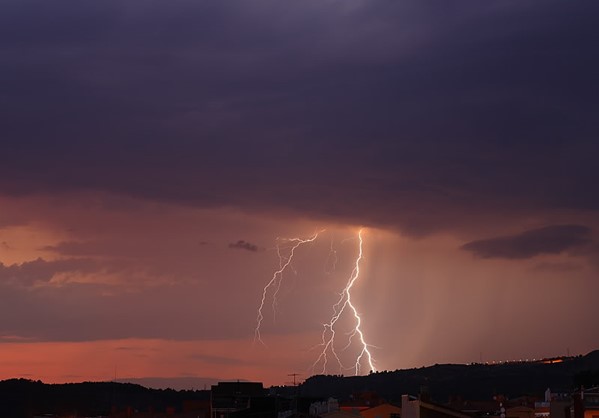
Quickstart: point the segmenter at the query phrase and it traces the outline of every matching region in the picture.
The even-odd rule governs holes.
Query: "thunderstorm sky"
[[[356,263],[358,230],[363,227],[363,260],[352,295],[379,371],[438,363],[504,360],[584,353],[599,348],[599,335],[593,332],[599,309],[595,299],[599,291],[599,172],[599,107],[598,2],[543,0],[469,1],[415,0],[173,0],[85,1],[0,0],[0,378],[23,377],[57,382],[124,378],[162,378],[159,384],[188,385],[219,379],[246,379],[281,385],[290,372],[310,376],[323,330]],[[325,229],[315,241],[299,247],[279,289],[275,314],[268,298],[260,332],[265,344],[254,344],[257,311],[263,289],[278,268],[277,238],[308,238]],[[339,355],[350,365],[357,352],[354,346]],[[339,322],[344,338],[351,329],[351,316]]]

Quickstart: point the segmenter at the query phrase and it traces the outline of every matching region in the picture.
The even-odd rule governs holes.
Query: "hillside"
[[[130,407],[134,409],[146,410],[150,407],[157,411],[163,411],[168,407],[180,409],[184,401],[209,399],[209,391],[182,391],[149,389],[136,384],[107,382],[90,382],[66,384],[46,384],[39,381],[34,381],[23,379],[11,379],[0,382],[0,416],[13,418],[28,417],[39,414],[52,413],[63,415],[84,416],[107,416],[113,409],[120,410],[126,407]]]
[[[424,386],[437,402],[445,402],[452,396],[461,396],[466,399],[490,399],[493,395],[500,394],[510,397],[525,395],[541,395],[549,387],[555,390],[569,390],[581,384],[589,385],[598,383],[599,371],[599,349],[584,356],[558,358],[551,362],[517,362],[501,364],[473,364],[469,365],[449,364],[437,365],[415,369],[377,372],[366,376],[348,377],[319,375],[307,379],[300,389],[303,396],[331,396],[341,399],[346,399],[353,393],[364,391],[374,391],[388,400],[399,400],[403,393],[418,394]]]

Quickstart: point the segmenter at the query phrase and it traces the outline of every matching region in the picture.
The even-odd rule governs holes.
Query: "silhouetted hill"
[[[219,381],[219,379],[213,378],[191,377],[171,377],[167,378],[155,377],[146,377],[142,378],[125,378],[115,380],[121,383],[130,383],[140,385],[147,388],[161,389],[168,388],[177,390],[196,389],[209,389],[211,385],[216,385]]]
[[[437,365],[415,369],[377,372],[366,376],[348,377],[319,375],[307,379],[300,389],[303,396],[332,396],[341,400],[349,398],[354,392],[373,391],[390,401],[399,401],[402,394],[418,394],[424,386],[437,402],[445,402],[452,396],[461,396],[465,399],[490,399],[493,395],[501,394],[511,398],[523,395],[541,396],[548,387],[554,390],[569,390],[580,384],[587,386],[598,383],[599,371],[599,349],[584,356],[556,358],[551,361],[525,362],[515,362],[500,364],[475,364],[469,365],[449,364]]]
[[[135,384],[106,382],[91,382],[67,384],[45,384],[40,381],[34,381],[23,379],[0,380],[0,416],[15,418],[28,418],[35,415],[48,413],[64,415],[83,416],[106,416],[113,410],[121,410],[127,407],[144,411],[151,407],[156,411],[164,411],[166,407],[173,407],[180,410],[184,401],[193,400],[209,399],[209,391],[177,391],[169,389],[163,390],[149,389]]]

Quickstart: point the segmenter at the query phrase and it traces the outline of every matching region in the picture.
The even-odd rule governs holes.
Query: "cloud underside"
[[[3,151],[0,157],[0,194],[50,193],[94,190],[201,206],[232,206],[258,210],[283,210],[362,223],[399,226],[416,234],[438,229],[478,213],[506,213],[544,209],[599,209],[599,195],[590,192],[599,181],[595,158],[599,153],[596,93],[594,89],[599,58],[590,52],[599,41],[594,17],[599,11],[596,1],[573,5],[555,1],[495,4],[471,1],[449,7],[440,2],[435,7],[415,1],[397,2],[371,1],[279,3],[271,0],[219,3],[179,1],[157,4],[142,2],[79,2],[63,6],[34,1],[6,1],[0,19],[0,45],[5,59],[0,74],[6,86],[0,106],[3,117]]]
[[[244,240],[238,240],[237,242],[228,244],[230,245],[227,246],[232,249],[240,249],[252,252],[257,252],[259,248],[258,247],[257,245],[251,243]]]
[[[478,257],[487,258],[525,259],[544,254],[557,254],[583,246],[591,243],[591,229],[581,225],[556,225],[525,231],[519,234],[474,241],[465,244],[461,248],[471,252]]]
[[[8,283],[19,286],[30,286],[36,283],[48,283],[55,277],[60,274],[86,274],[96,272],[101,270],[101,266],[94,260],[82,258],[75,258],[51,261],[47,261],[41,258],[34,260],[17,264],[5,265],[0,262],[0,286]]]

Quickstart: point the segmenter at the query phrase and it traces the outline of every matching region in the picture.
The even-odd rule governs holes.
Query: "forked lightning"
[[[321,336],[321,343],[316,346],[322,349],[312,366],[313,372],[320,364],[322,373],[326,373],[330,354],[335,358],[342,373],[348,370],[353,370],[355,375],[359,375],[365,362],[371,371],[376,371],[375,361],[370,350],[371,345],[367,344],[362,327],[362,319],[356,307],[352,301],[352,289],[360,276],[360,265],[363,259],[363,229],[360,229],[357,235],[358,243],[358,253],[355,260],[353,269],[337,301],[333,306],[333,313],[329,321],[323,324],[323,328]],[[304,244],[314,242],[324,230],[306,239],[297,238],[285,239],[284,242],[293,244],[283,254],[280,242],[277,246],[277,253],[279,257],[279,269],[274,272],[272,277],[263,289],[261,301],[257,313],[257,322],[254,339],[264,344],[261,337],[260,328],[264,319],[263,310],[269,289],[274,287],[272,306],[275,311],[277,302],[277,295],[283,279],[283,274],[287,268],[292,268],[291,264],[297,248]],[[341,352],[351,347],[357,336],[359,347],[359,353],[356,357],[353,366],[345,367],[342,363],[336,343],[337,324],[345,311],[353,317],[354,325],[346,343],[341,349]],[[331,242],[331,252],[333,252],[333,246]]]
[[[278,291],[279,291],[285,270],[291,265],[296,249],[303,244],[314,242],[321,232],[325,231],[319,231],[311,237],[307,239],[293,238],[281,240],[287,243],[293,243],[288,251],[288,255],[283,255],[280,242],[277,243],[277,252],[279,259],[279,269],[273,273],[271,280],[264,287],[260,304],[257,313],[257,323],[254,335],[254,341],[258,341],[264,345],[264,343],[261,337],[260,328],[264,318],[263,314],[263,310],[269,288],[274,287],[274,292],[272,298],[272,302],[273,312],[276,311],[277,299]]]

